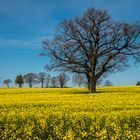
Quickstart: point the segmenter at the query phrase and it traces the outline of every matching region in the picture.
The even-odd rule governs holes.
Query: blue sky
[[[43,68],[48,61],[46,57],[39,57],[38,55],[41,50],[41,42],[46,38],[52,38],[54,33],[55,33],[55,29],[57,25],[61,20],[66,19],[72,18],[73,16],[82,14],[87,8],[92,7],[99,8],[103,8],[107,9],[114,20],[124,20],[130,22],[140,21],[140,0],[0,0],[0,75],[1,79],[0,86],[2,86],[2,80],[6,78],[10,78],[14,80],[15,76],[18,74],[24,74],[30,72],[36,72],[45,71]],[[134,85],[140,78],[140,68],[139,64],[135,65],[131,63],[131,67],[126,70],[127,71],[112,74],[106,79],[110,79],[114,85]]]

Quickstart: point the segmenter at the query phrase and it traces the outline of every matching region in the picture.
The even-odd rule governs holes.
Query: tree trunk
[[[9,84],[7,84],[8,89],[9,88]]]
[[[92,93],[96,93],[96,80],[97,82],[96,78],[90,78],[89,80],[88,89],[89,87],[89,92]]]
[[[42,89],[44,87],[43,82],[42,80],[41,85]]]
[[[22,84],[19,84],[19,88],[22,88]]]
[[[29,84],[29,87],[32,88],[32,84]]]

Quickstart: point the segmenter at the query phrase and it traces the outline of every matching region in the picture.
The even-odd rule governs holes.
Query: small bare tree
[[[111,81],[107,80],[106,80],[104,84],[104,86],[113,86],[113,83]]]
[[[126,22],[116,22],[112,20],[110,15],[108,14],[106,10],[102,10],[93,8],[89,8],[82,16],[77,16],[72,19],[63,21],[59,24],[57,33],[56,34],[52,41],[47,40],[43,41],[42,46],[43,44],[43,50],[42,55],[48,55],[51,59],[51,63],[45,67],[51,70],[53,69],[72,72],[81,74],[85,74],[88,82],[89,88],[90,93],[96,92],[96,86],[98,79],[99,79],[113,72],[120,71],[128,66],[128,60],[130,59],[140,61],[140,45],[138,45],[138,39],[140,35],[140,24],[130,24]]]
[[[68,75],[64,73],[60,73],[57,77],[58,81],[58,85],[59,84],[61,88],[65,87],[66,84],[70,79]]]
[[[44,84],[46,80],[46,73],[45,72],[41,72],[39,73],[38,74],[38,82],[41,83],[41,86],[43,89],[44,85]]]
[[[35,73],[29,73],[25,75],[23,76],[25,77],[23,77],[25,81],[29,86],[31,89],[33,85],[33,83],[37,83],[37,74]]]
[[[58,81],[57,77],[53,76],[51,79],[51,87],[53,87],[54,88],[58,86]]]
[[[7,85],[8,89],[9,88],[9,84],[13,81],[10,79],[6,79],[2,82],[6,85]]]
[[[51,75],[49,74],[47,74],[46,77],[46,81],[45,81],[47,89],[50,85],[51,79]]]
[[[87,86],[88,85],[86,77],[84,74],[74,74],[73,77],[73,83],[79,86],[79,87],[83,86]]]
[[[46,77],[46,81],[45,81],[47,89],[50,85],[51,79],[51,75],[49,74],[47,74]]]

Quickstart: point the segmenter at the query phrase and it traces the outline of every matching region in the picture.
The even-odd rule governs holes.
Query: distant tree
[[[9,84],[13,81],[10,79],[6,79],[2,82],[6,85],[7,85],[8,89],[9,88]]]
[[[24,80],[22,75],[17,75],[16,80],[15,78],[15,83],[19,85],[19,87],[22,87],[23,83],[24,85]]]
[[[53,76],[51,79],[51,87],[53,87],[54,88],[58,86],[58,81],[57,77]]]
[[[102,79],[98,79],[97,82],[97,84],[95,85],[100,86],[101,85],[103,80]]]
[[[45,81],[47,89],[50,85],[51,79],[51,75],[49,74],[47,74],[46,77],[46,81]]]
[[[46,73],[44,72],[40,72],[38,75],[38,82],[41,83],[41,86],[43,89],[44,85],[44,84],[46,80]]]
[[[74,74],[73,77],[73,83],[79,86],[79,87],[83,86],[87,86],[88,85],[86,77],[84,74]]]
[[[25,77],[23,77],[25,81],[29,86],[31,89],[33,85],[35,83],[37,83],[37,74],[33,73],[29,73],[25,75],[23,76]]]
[[[136,86],[140,86],[140,82],[139,80],[136,84]]]
[[[62,89],[70,79],[68,75],[64,73],[60,73],[57,77],[58,81],[58,85],[59,84]]]
[[[113,86],[113,83],[111,81],[107,80],[106,80],[104,84],[104,86]]]
[[[140,61],[140,47],[139,43],[140,31],[140,24],[135,24],[137,23],[132,24],[127,22],[117,22],[113,20],[106,10],[101,9],[89,8],[84,14],[80,16],[76,16],[72,19],[64,20],[58,25],[57,32],[54,37],[50,40],[45,39],[42,43],[42,55],[49,57],[51,62],[46,67],[47,69],[54,70],[52,69],[72,72],[80,74],[85,74],[88,82],[89,88],[89,92],[92,93],[96,92],[96,87],[98,79],[103,78],[107,75],[118,71],[123,70],[128,67],[128,60]]]

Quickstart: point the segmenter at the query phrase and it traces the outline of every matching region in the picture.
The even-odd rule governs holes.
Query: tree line
[[[33,86],[33,85],[37,84],[41,84],[40,86],[41,88],[48,87],[46,88],[50,87],[54,87],[52,88],[58,87],[62,87],[60,88],[66,87],[67,82],[70,80],[69,76],[65,73],[60,73],[59,75],[55,76],[51,76],[51,75],[44,72],[41,72],[37,74],[35,73],[28,73],[24,75],[17,75],[14,82],[16,82],[14,83],[20,87],[22,87],[24,83],[28,84],[28,85],[31,89]],[[4,81],[3,79],[3,84],[4,84],[8,87],[10,87],[10,83],[13,81],[10,79],[5,79]]]

